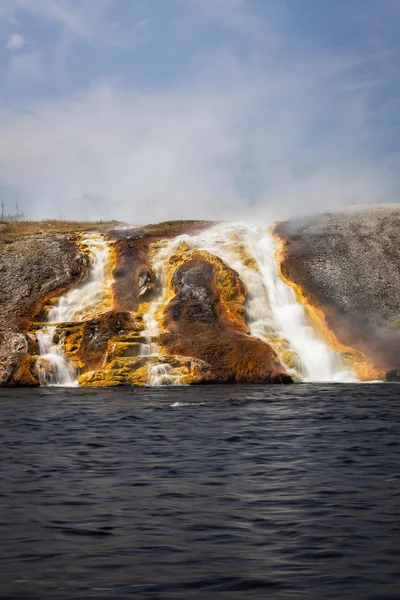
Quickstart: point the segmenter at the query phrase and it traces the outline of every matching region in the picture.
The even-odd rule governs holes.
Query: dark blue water
[[[217,386],[192,388],[88,390],[0,390],[1,447],[0,534],[0,598],[94,598],[229,599],[249,598],[400,599],[400,385],[305,385],[288,386]]]

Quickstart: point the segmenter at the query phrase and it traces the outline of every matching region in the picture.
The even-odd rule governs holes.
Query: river
[[[302,384],[287,386],[224,386],[99,389],[55,388],[0,390],[1,443],[0,542],[0,597],[13,599],[120,598],[195,599],[302,598],[398,599],[400,592],[399,568],[400,554],[400,387],[395,384]]]

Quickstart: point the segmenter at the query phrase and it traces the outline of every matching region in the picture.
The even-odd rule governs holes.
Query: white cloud
[[[375,54],[354,51],[351,55],[299,56],[291,62],[281,60],[275,49],[280,37],[268,22],[264,39],[264,22],[260,22],[246,9],[250,4],[242,0],[181,0],[222,27],[230,7],[226,28],[254,39],[255,60],[237,59],[229,44],[209,48],[206,44],[196,57],[199,70],[167,91],[121,87],[116,78],[65,97],[18,101],[19,108],[0,108],[0,173],[5,184],[23,191],[32,204],[24,210],[35,217],[64,215],[79,218],[117,218],[132,222],[155,221],[174,218],[238,218],[249,214],[248,201],[253,194],[258,204],[252,211],[280,219],[293,214],[333,208],[349,202],[369,202],[396,199],[398,156],[370,162],[368,152],[374,142],[371,97],[382,84],[385,71],[368,76],[370,61],[386,59],[378,48]],[[59,24],[67,33],[67,51],[72,36],[101,39],[110,45],[105,33],[110,26],[116,40],[124,26],[116,19],[108,24],[104,16],[112,3],[107,0],[70,2],[63,0],[15,0],[18,4]],[[9,84],[20,88],[45,76],[40,56],[23,52],[11,54]],[[149,14],[135,21],[137,29],[146,28]],[[193,24],[197,11],[186,18]]]
[[[8,50],[13,51],[19,50],[21,48],[26,44],[25,39],[19,34],[14,34],[9,36],[9,40],[5,46]]]
[[[332,102],[333,87],[319,77],[331,67],[327,64],[306,66],[282,77],[273,72],[267,77],[224,56],[215,57],[199,76],[195,85],[170,92],[122,91],[107,83],[88,92],[59,100],[38,102],[23,114],[11,109],[0,111],[0,168],[7,176],[7,183],[37,198],[31,212],[32,216],[58,216],[62,205],[63,214],[79,218],[97,218],[112,217],[134,222],[155,221],[172,218],[237,218],[248,214],[249,187],[243,186],[244,179],[254,187],[258,210],[275,218],[334,207],[351,202],[369,202],[389,199],[393,189],[392,175],[396,165],[371,165],[360,153],[368,127],[365,105],[358,109],[355,119],[353,101]],[[303,139],[311,121],[326,117],[333,108],[343,131],[327,146],[306,147]]]

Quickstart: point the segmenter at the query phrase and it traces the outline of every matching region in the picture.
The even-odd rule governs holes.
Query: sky
[[[11,211],[18,197],[22,209],[30,218],[119,219],[132,223],[155,222],[168,219],[284,218],[355,204],[398,201],[400,177],[400,0],[172,0],[0,0],[0,195]]]

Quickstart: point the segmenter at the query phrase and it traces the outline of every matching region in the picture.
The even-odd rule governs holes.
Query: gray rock
[[[11,376],[20,356],[28,351],[26,336],[20,332],[25,331],[30,321],[40,309],[43,301],[81,279],[87,271],[87,258],[78,249],[68,235],[40,235],[30,236],[10,244],[0,246],[0,384],[5,384]]]
[[[328,317],[328,323],[344,342],[365,352],[381,368],[391,369],[400,367],[400,204],[367,207],[341,212],[316,215],[308,218],[280,223],[275,229],[286,241],[283,268],[286,275],[305,290],[312,299],[323,308]]]

